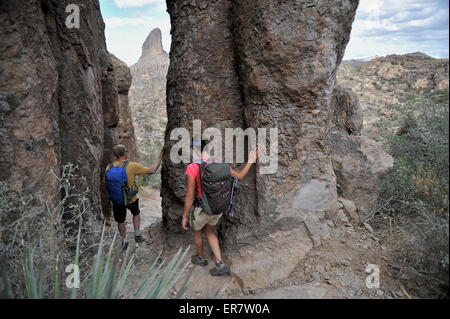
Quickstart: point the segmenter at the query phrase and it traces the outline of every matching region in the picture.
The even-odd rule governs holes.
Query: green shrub
[[[389,132],[384,140],[384,146],[394,159],[394,168],[387,177],[380,195],[378,209],[379,217],[394,217],[400,221],[397,228],[397,253],[399,260],[413,271],[417,276],[429,276],[430,289],[435,294],[444,281],[448,283],[449,237],[449,120],[448,100],[440,104],[443,92],[437,92],[430,96],[413,96],[409,98],[408,112],[404,112],[397,122],[389,125],[400,127],[395,134]]]

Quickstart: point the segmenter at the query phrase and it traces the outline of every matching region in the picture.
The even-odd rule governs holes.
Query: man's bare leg
[[[126,238],[126,230],[125,223],[118,223],[118,228],[120,236],[124,241]]]
[[[140,214],[136,215],[134,215],[133,218],[133,224],[135,232],[139,232],[140,230]]]

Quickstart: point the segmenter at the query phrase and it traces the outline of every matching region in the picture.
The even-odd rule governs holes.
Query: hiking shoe
[[[215,268],[210,269],[210,274],[213,276],[217,276],[230,275],[230,271],[229,270],[222,261],[216,261],[215,266]]]
[[[195,255],[191,257],[191,261],[194,265],[195,264],[202,266],[207,266],[208,264],[208,260],[206,258],[198,256],[199,255]]]
[[[135,242],[138,243],[144,242],[145,240],[142,235],[136,235],[135,238]]]

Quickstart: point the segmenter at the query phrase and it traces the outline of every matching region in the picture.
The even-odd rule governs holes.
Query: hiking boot
[[[213,276],[217,276],[230,275],[230,271],[229,270],[222,261],[216,261],[215,266],[215,268],[210,269],[210,274]]]
[[[136,235],[135,238],[135,242],[138,243],[144,242],[145,240],[142,235]]]
[[[207,266],[208,264],[208,260],[206,258],[198,256],[199,255],[195,255],[191,257],[191,261],[194,265],[195,264],[202,266]]]

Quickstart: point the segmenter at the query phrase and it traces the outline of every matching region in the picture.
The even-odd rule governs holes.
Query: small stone
[[[338,201],[342,203],[344,207],[343,209],[348,218],[352,221],[352,222],[359,223],[359,217],[355,203],[349,200],[347,200],[343,198],[338,198]]]
[[[341,260],[340,263],[341,265],[345,266],[349,266],[350,264],[350,260],[349,260],[345,258]]]
[[[383,296],[384,294],[385,293],[381,290],[379,289],[378,288],[376,292],[378,296]]]
[[[323,273],[325,271],[325,267],[321,265],[317,265],[316,267],[316,271],[319,273]]]
[[[338,223],[347,224],[349,222],[347,217],[344,212],[343,209],[339,209],[337,213],[336,220]]]
[[[410,279],[410,277],[404,273],[402,273],[400,277],[401,280],[405,280],[405,281]]]
[[[0,111],[3,112],[9,112],[11,109],[9,103],[3,100],[0,100]]]
[[[373,228],[367,223],[363,223],[363,224],[367,231],[370,231],[368,232],[373,233]]]

